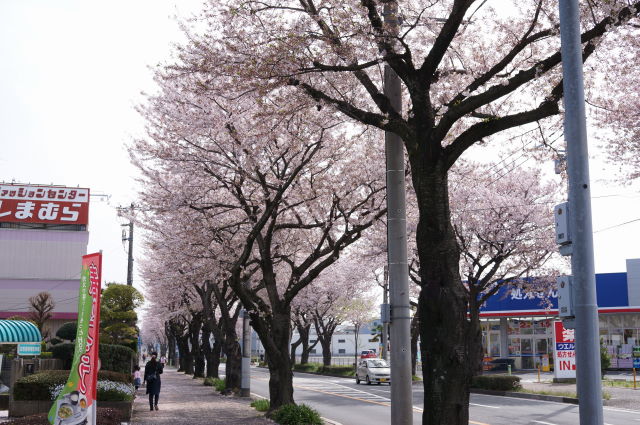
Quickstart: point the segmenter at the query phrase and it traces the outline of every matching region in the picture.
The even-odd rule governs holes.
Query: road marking
[[[547,425],[557,425],[557,424],[541,421],[536,421],[534,420],[533,422],[542,424]]]
[[[501,407],[497,406],[493,406],[481,404],[473,403],[469,403],[470,406],[475,406],[489,408],[499,409]]]

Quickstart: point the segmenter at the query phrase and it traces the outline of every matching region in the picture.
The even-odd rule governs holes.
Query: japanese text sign
[[[0,222],[35,223],[66,224],[88,224],[89,192],[88,188],[72,188],[56,186],[40,186],[0,184]]]
[[[100,312],[102,254],[96,253],[82,257],[82,266],[78,307],[78,318],[75,348],[71,371],[67,382],[60,392],[49,412],[49,421],[52,425],[83,424],[96,425],[96,408],[97,382],[99,359],[98,355]]]
[[[575,342],[574,329],[565,329],[562,321],[554,321],[554,340],[555,348],[554,371],[556,378],[576,378]]]

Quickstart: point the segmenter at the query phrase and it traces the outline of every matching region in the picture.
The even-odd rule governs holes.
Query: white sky
[[[115,207],[135,201],[136,186],[133,177],[135,173],[124,146],[135,135],[142,134],[143,122],[133,108],[141,100],[140,91],[154,89],[148,67],[168,58],[171,42],[182,39],[173,15],[185,16],[200,9],[201,0],[116,0],[109,2],[70,0],[0,0],[0,180],[88,187],[94,192],[111,195],[109,203],[94,199],[91,205],[89,252],[104,250],[104,281],[126,282],[126,254],[121,241],[121,225],[125,222],[117,217]],[[594,231],[640,218],[639,191],[598,182],[598,178],[613,178],[612,168],[593,164],[592,169],[593,197],[611,195],[593,200]],[[640,244],[634,238],[640,234],[640,221],[595,234],[596,272],[625,271],[625,258],[640,258]],[[142,253],[134,248],[135,256]]]

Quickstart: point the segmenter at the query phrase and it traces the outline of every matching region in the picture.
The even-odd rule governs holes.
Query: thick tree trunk
[[[331,346],[331,339],[322,338],[321,340],[320,338],[320,343],[322,348],[323,364],[325,366],[330,366],[331,364],[332,357]]]
[[[240,344],[236,338],[231,338],[231,334],[227,333],[226,340],[227,342],[225,348],[227,358],[226,359],[225,370],[226,388],[234,392],[239,392],[241,385],[241,369],[242,353]],[[233,334],[235,334],[234,330]]]
[[[280,309],[274,308],[274,312],[268,321],[258,315],[254,312],[250,312],[251,318],[254,328],[258,334],[265,348],[265,361],[267,362],[270,374],[269,386],[270,398],[270,406],[269,413],[273,412],[283,405],[294,403],[293,394],[293,380],[292,366],[290,356],[290,344],[291,332],[290,309],[287,305]]]
[[[217,340],[215,340],[212,348],[207,356],[207,367],[206,376],[213,378],[219,378],[220,357],[222,349],[222,344]]]
[[[300,337],[298,340],[290,345],[291,348],[290,353],[291,362],[292,366],[294,366],[296,362],[296,354],[297,348],[302,344],[302,340]]]
[[[298,329],[300,337],[300,341],[302,344],[301,360],[300,361],[301,364],[306,364],[309,362],[310,346],[309,341],[311,324],[309,322],[308,324]]]
[[[193,317],[189,327],[190,327],[191,352],[193,360],[193,378],[204,378],[204,370],[205,364],[204,359],[204,355],[201,348],[201,335],[202,321],[197,317]]]
[[[433,157],[433,152],[410,153],[413,184],[417,196],[420,215],[417,232],[417,248],[419,257],[422,288],[419,298],[418,313],[421,319],[420,333],[423,363],[429,367],[423,367],[424,389],[424,405],[430,407],[423,412],[423,425],[467,425],[470,381],[473,375],[473,363],[470,358],[470,328],[467,316],[467,295],[459,274],[459,252],[450,218],[446,166]]]
[[[474,375],[481,375],[483,371],[482,369],[483,357],[484,354],[482,344],[482,333],[480,321],[479,310],[480,306],[471,302],[469,309],[470,314],[469,331],[470,340],[469,343],[469,358],[472,364],[472,370]]]
[[[191,353],[189,349],[188,340],[188,336],[177,337],[177,343],[179,348],[180,360],[180,366],[179,371],[183,372],[186,374],[193,374],[193,358]]]

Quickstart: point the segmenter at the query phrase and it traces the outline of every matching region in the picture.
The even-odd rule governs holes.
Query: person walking
[[[135,390],[137,391],[141,384],[141,377],[140,366],[136,365],[134,368],[134,370],[133,374]]]
[[[163,372],[163,366],[157,359],[157,353],[153,352],[151,355],[151,359],[145,364],[144,380],[146,383],[146,392],[149,396],[150,411],[158,410],[158,403],[161,386],[161,380],[160,376]]]

